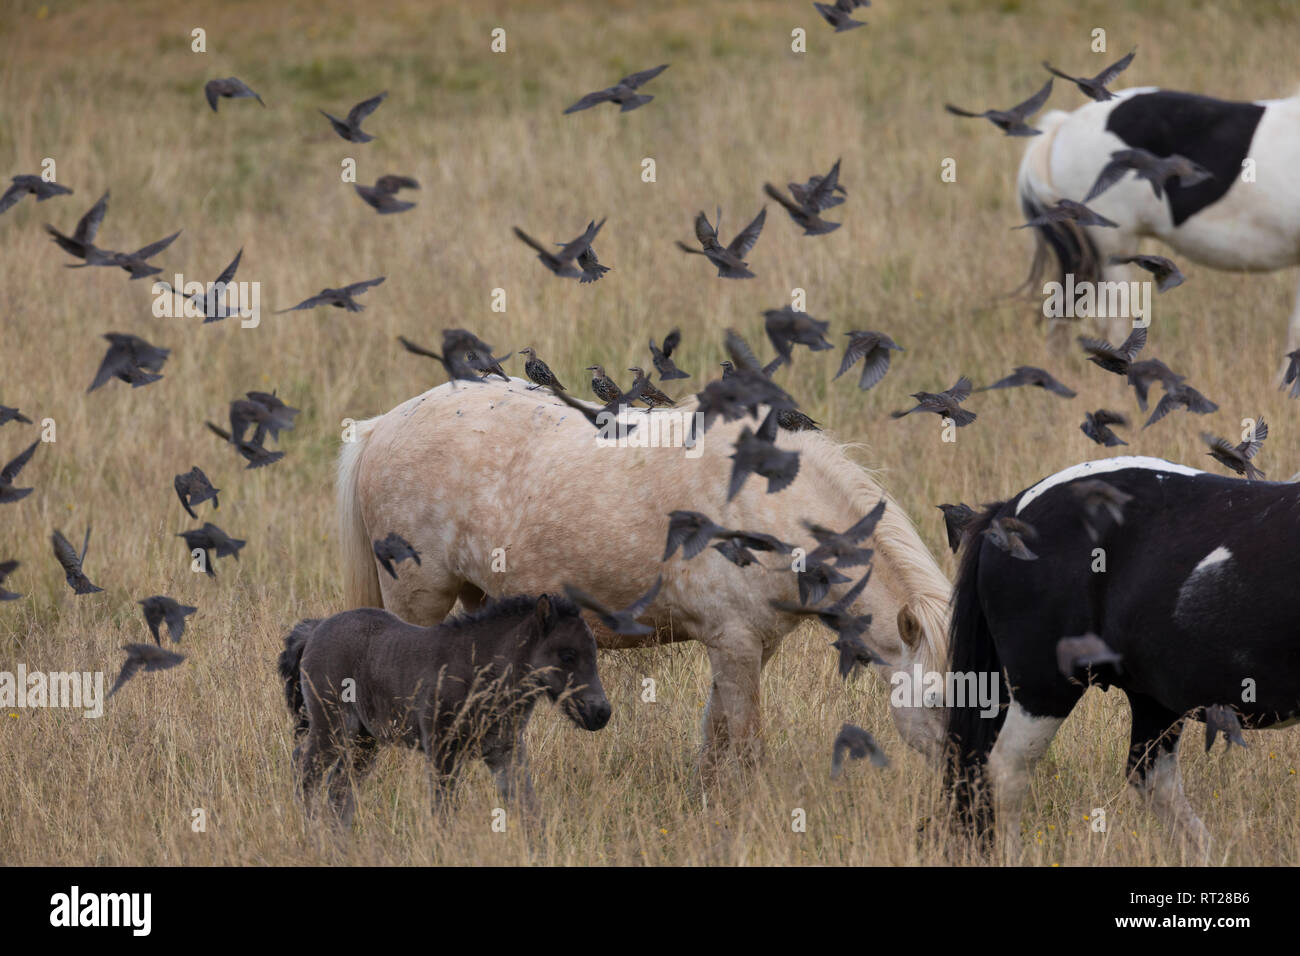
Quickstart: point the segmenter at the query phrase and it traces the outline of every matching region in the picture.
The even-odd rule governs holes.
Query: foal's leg
[[[429,763],[431,798],[434,816],[441,817],[449,813],[453,806],[457,776],[457,759],[455,754],[445,754]]]
[[[483,758],[493,775],[499,796],[504,801],[511,804],[518,803],[528,815],[535,813],[537,807],[529,769],[526,745],[521,731],[510,743],[504,742],[484,749]]]
[[[329,788],[331,804],[343,826],[350,826],[355,810],[355,787],[371,770],[378,751],[378,745],[374,737],[362,731],[353,737],[331,775]]]
[[[312,715],[311,729],[307,733],[307,738],[293,751],[298,759],[298,792],[303,801],[303,809],[309,818],[316,815],[316,796],[324,779],[326,791],[332,792],[335,769],[339,761],[345,758],[339,743],[342,738],[337,729],[331,726],[325,708],[311,708],[316,701],[308,700],[308,708]]]
[[[1033,770],[1048,748],[1064,718],[1032,715],[1013,699],[1010,703],[1004,723],[988,758],[987,769],[1000,845],[1008,862],[1015,862],[1020,852],[1020,827],[1024,800]]]
[[[727,758],[734,758],[744,767],[752,767],[761,755],[760,677],[764,658],[763,648],[758,637],[743,630],[728,630],[706,642],[712,671],[712,689],[704,721],[706,740],[700,766],[707,782],[716,772],[719,762]]]
[[[1129,692],[1132,715],[1131,746],[1126,768],[1129,780],[1147,802],[1154,813],[1200,862],[1207,862],[1211,844],[1208,831],[1191,806],[1184,793],[1178,759],[1178,753],[1184,721],[1181,716],[1167,709],[1151,698]]]
[[[425,755],[428,775],[431,807],[435,817],[443,817],[450,811],[456,779],[458,756],[453,742],[441,742],[436,739],[432,718],[422,714],[418,721],[420,748]]]
[[[350,740],[344,742],[338,751],[338,758],[325,776],[325,788],[327,801],[336,821],[345,827],[350,824],[353,808],[352,785],[350,777],[351,754],[354,744]]]
[[[316,730],[311,729],[304,741],[295,750],[298,773],[298,793],[304,805],[304,810],[308,816],[314,815],[313,801],[323,773],[333,758],[327,744]]]

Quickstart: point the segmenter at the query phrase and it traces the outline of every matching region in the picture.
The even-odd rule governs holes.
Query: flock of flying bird
[[[231,446],[253,469],[282,460],[284,453],[266,448],[267,438],[277,442],[281,431],[293,429],[299,410],[290,407],[274,393],[251,391],[229,403],[229,431],[209,421],[206,426]],[[122,268],[134,281],[163,271],[149,261],[169,247],[180,231],[128,253],[95,244],[108,207],[109,192],[105,192],[68,235],[48,223],[45,228],[59,247],[81,261],[69,267],[105,266]],[[155,644],[131,643],[122,647],[127,656],[109,697],[137,672],[163,670],[180,664],[186,657],[161,646],[160,626],[165,624],[172,643],[181,641],[187,618],[198,610],[161,594],[138,601]],[[160,380],[169,351],[132,334],[109,332],[104,337],[110,344],[87,391],[92,392],[116,378],[138,389]],[[159,286],[194,303],[207,324],[236,315],[236,288],[231,284],[242,257],[242,248],[219,277],[202,292],[187,294],[160,281]],[[233,537],[209,521],[179,534],[198,563],[194,566],[214,579],[216,558],[237,557],[247,542]],[[57,528],[51,535],[52,548],[75,595],[102,592],[83,571],[90,537],[89,527],[79,552]],[[394,198],[399,189],[420,187],[412,177],[384,175],[372,186],[356,185],[357,194],[380,213],[400,212],[415,205]],[[174,489],[185,512],[197,520],[196,506],[209,501],[216,510],[219,492],[199,466],[174,477]],[[17,175],[0,198],[1,214],[30,194],[39,202],[73,192],[70,188],[36,175]],[[328,305],[354,312],[364,308],[352,298],[385,280],[381,277],[321,292],[284,312]],[[0,470],[0,504],[20,501],[33,491],[14,484],[42,441],[38,438]],[[354,106],[345,122],[325,113],[336,133],[351,142],[366,142],[373,138],[360,129],[361,121],[378,107],[386,93]],[[233,77],[208,81],[203,92],[214,113],[221,98],[253,98],[265,106],[260,96],[240,80]],[[0,405],[0,427],[10,422],[31,425],[34,421],[17,408]],[[0,585],[20,566],[18,561],[0,562]],[[0,586],[0,602],[18,600],[24,595]]]
[[[704,431],[717,420],[762,419],[756,430],[745,426],[735,444],[729,501],[752,474],[767,479],[767,493],[779,492],[798,476],[798,451],[778,447],[778,432],[820,428],[772,378],[781,367],[793,364],[797,345],[814,352],[833,350],[828,323],[787,306],[764,312],[764,330],[776,356],[765,364],[740,334],[727,330],[722,372],[695,395]],[[798,574],[799,603],[772,601],[781,612],[815,617],[835,633],[840,674],[847,679],[859,666],[881,662],[862,640],[872,620],[849,610],[870,579],[872,550],[864,546],[884,511],[885,501],[843,533],[806,523],[817,545]],[[1133,385],[1140,410],[1147,410],[1149,387],[1158,381],[1165,389],[1144,427],[1179,409],[1206,415],[1218,407],[1157,358],[1136,359],[1146,344],[1146,329],[1137,329],[1120,345],[1080,336],[1087,360]],[[1132,171],[1160,196],[1170,180],[1189,186],[1212,175],[1183,156],[1159,157],[1138,148],[1116,151],[1083,201],[1063,200],[1017,229],[1068,219],[1091,227],[1115,225],[1085,205]],[[671,407],[677,402],[637,366],[626,391],[599,364],[588,367],[597,407],[575,400],[534,348],[520,349],[531,389],[546,388],[599,429],[626,406]],[[268,448],[300,413],[272,393],[251,391],[229,403],[229,430],[210,422],[206,425],[253,468],[271,465],[285,456]],[[788,553],[793,546],[765,533],[724,528],[699,512],[673,511],[663,560],[680,550],[689,561],[710,546],[740,568],[761,562],[755,552]],[[68,236],[47,224],[52,240],[84,266],[121,267],[134,281],[163,271],[149,261],[169,247],[179,232],[127,253],[95,245],[110,197],[106,191]],[[1077,394],[1042,368],[1019,365],[1006,377],[977,390],[965,375],[944,392],[914,392],[915,406],[891,413],[894,419],[929,411],[965,428],[978,417],[963,405],[974,392],[1032,386],[1069,400]],[[766,182],[762,192],[781,206],[806,237],[825,236],[841,226],[821,215],[847,201],[838,159],[827,172],[789,183],[785,192]],[[160,625],[178,643],[195,608],[158,594],[140,601],[155,644],[127,644],[127,660],[109,696],[136,672],[172,668],[185,658],[161,646]],[[754,278],[748,258],[766,223],[766,206],[724,246],[719,209],[711,223],[703,211],[693,220],[697,248],[677,241],[682,252],[705,257],[723,279]],[[606,222],[592,220],[577,238],[548,245],[515,226],[514,234],[554,276],[593,285],[612,270],[598,260],[594,244]],[[406,351],[438,361],[452,381],[478,382],[493,375],[510,380],[492,346],[465,329],[445,329],[440,353],[398,337]],[[160,379],[169,351],[130,334],[107,333],[109,347],[89,387],[91,392],[116,378],[138,389]],[[882,382],[900,345],[881,331],[849,329],[836,380],[859,366],[858,387],[865,392]],[[639,90],[669,68],[664,64],[623,77],[611,87],[588,93],[563,111],[567,115],[610,102],[628,113],[655,99]],[[1052,79],[1030,98],[1007,110],[970,111],[947,104],[954,115],[987,119],[1010,137],[1039,134],[1027,121],[1048,101]],[[238,557],[245,543],[209,522],[179,535],[211,578],[217,557]],[[159,283],[197,306],[206,324],[236,314],[231,302],[242,249],[206,292],[188,294]],[[1261,419],[1249,440],[1236,444],[1205,432],[1203,436],[1215,460],[1247,478],[1263,477],[1253,460],[1268,432]],[[650,630],[636,621],[655,598],[663,579],[629,607],[613,611],[571,586],[568,595],[616,632],[642,635]],[[1093,529],[1105,520],[1121,522],[1126,496],[1101,480],[1072,485]],[[402,189],[420,189],[412,177],[390,174],[354,189],[379,215],[406,212],[416,204],[396,198]],[[380,277],[323,290],[282,312],[329,306],[354,313],[365,309],[355,298],[386,281]],[[1034,528],[1014,518],[994,521],[984,534],[1013,557],[1033,561]],[[832,775],[839,775],[845,753],[883,765],[888,761],[867,732],[846,723],[833,744]],[[649,339],[649,359],[662,384],[692,377],[679,367],[683,334],[675,328],[658,343]],[[99,592],[83,571],[90,529],[79,554],[58,529],[51,536],[55,553],[75,594]],[[210,501],[216,510],[219,491],[197,466],[173,479],[184,512],[197,520],[196,506]],[[343,120],[321,110],[336,134],[352,144],[372,141],[361,125],[387,98],[384,92],[356,104]],[[73,191],[40,176],[18,175],[0,199],[0,214],[31,193],[38,203]],[[1044,62],[1045,68],[1097,101],[1113,96],[1106,87],[1134,60],[1132,52],[1094,77],[1072,77]],[[1104,408],[1086,414],[1081,431],[1106,447],[1127,444],[1112,428],[1130,425],[1126,415]],[[396,578],[399,563],[421,557],[401,536],[392,533],[373,543],[382,570]],[[0,471],[0,503],[17,502],[32,491],[13,484],[40,444],[39,438]],[[1162,256],[1140,255],[1124,259],[1152,273],[1162,293],[1184,281],[1177,265]],[[865,25],[850,16],[868,0],[839,0],[813,5],[837,33]],[[240,79],[209,80],[203,92],[214,113],[221,99],[263,99]],[[975,512],[964,504],[940,505],[954,552]],[[1062,649],[1062,673],[1105,658],[1094,643]],[[832,587],[853,581],[839,569],[867,569],[840,599],[822,605]],[[1290,354],[1291,397],[1300,396],[1300,350]],[[33,423],[20,410],[0,405],[0,422]],[[15,560],[0,564],[0,585],[19,566]],[[22,597],[0,587],[0,601]]]

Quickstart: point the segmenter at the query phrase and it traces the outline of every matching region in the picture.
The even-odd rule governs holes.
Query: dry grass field
[[[1077,429],[1087,409],[1137,409],[1123,381],[1045,343],[1035,304],[1003,297],[1024,278],[1031,248],[1012,189],[1023,142],[942,112],[944,100],[978,107],[1016,103],[1043,83],[1042,59],[1092,72],[1136,44],[1140,53],[1120,85],[1158,85],[1244,99],[1291,95],[1300,83],[1294,44],[1300,8],[1283,0],[1025,0],[880,3],[864,12],[869,27],[837,36],[800,0],[729,2],[214,3],[10,0],[0,21],[0,174],[36,173],[47,156],[75,196],[21,203],[0,218],[0,401],[57,423],[57,443],[41,446],[19,482],[37,491],[0,511],[0,558],[23,562],[6,584],[26,597],[0,605],[0,670],[119,670],[122,644],[149,639],[136,600],[163,593],[194,605],[178,669],[135,678],[95,721],[58,709],[0,712],[0,860],[12,864],[817,864],[918,865],[969,859],[924,818],[940,812],[938,773],[898,740],[878,678],[841,683],[823,631],[793,634],[763,677],[766,759],[749,782],[704,796],[694,764],[709,667],[698,644],[600,656],[614,719],[597,735],[578,731],[544,705],[528,730],[545,830],[490,830],[496,791],[481,765],[466,776],[458,812],[443,824],[432,818],[419,755],[389,749],[362,793],[354,831],[339,835],[306,822],[291,792],[291,727],[273,661],[296,620],[341,610],[332,474],[343,419],[373,416],[444,379],[437,366],[400,351],[395,335],[436,346],[442,327],[467,326],[504,351],[533,344],[565,382],[585,381],[584,366],[647,364],[646,339],[681,326],[690,385],[712,375],[729,325],[759,341],[762,313],[806,288],[808,312],[844,329],[883,329],[907,349],[870,393],[837,380],[838,353],[799,354],[787,385],[836,438],[856,443],[951,574],[938,502],[997,500],[1064,466],[1104,454]],[[1150,348],[1222,406],[1208,419],[1176,414],[1119,449],[1209,467],[1198,431],[1235,434],[1241,417],[1263,413],[1273,428],[1259,463],[1275,479],[1300,469],[1295,409],[1273,386],[1296,277],[1229,275],[1186,264],[1187,284],[1157,300]],[[1089,691],[1033,779],[1023,865],[1176,865],[1183,854],[1124,784],[1129,712],[1121,694]],[[1253,733],[1249,750],[1205,755],[1198,725],[1182,750],[1189,797],[1215,838],[1215,863],[1279,865],[1300,861],[1300,729]],[[242,245],[240,278],[261,283],[261,326],[154,317],[148,281],[129,282],[119,269],[69,270],[41,224],[67,230],[110,187],[102,243],[124,249],[185,229],[159,260],[166,277],[212,280]],[[691,239],[693,214],[720,205],[727,239],[765,203],[760,187],[822,172],[839,156],[849,197],[834,235],[805,239],[774,203],[751,260],[757,279],[728,283],[672,243]],[[985,384],[1019,364],[1043,365],[1081,392],[1073,401],[1026,389],[975,396],[979,421],[945,445],[932,417],[888,418],[911,391],[946,389],[962,372]],[[251,471],[202,426],[247,389],[274,389],[301,413],[277,466]],[[220,511],[199,513],[248,543],[240,562],[219,561],[216,581],[191,573],[171,477],[197,464],[222,488]],[[593,287],[553,279],[509,232],[515,224],[544,239],[571,236],[604,215],[599,255],[614,271]],[[161,382],[136,391],[117,381],[86,395],[110,330],[134,333],[172,350]],[[580,94],[664,61],[649,107],[621,116],[611,106],[560,116]],[[379,218],[339,178],[349,156],[364,183],[390,171],[422,183],[412,212]],[[894,762],[885,770],[854,762],[838,782],[828,780],[829,742],[846,719],[873,731]],[[54,527],[79,543],[87,523],[94,527],[85,569],[104,593],[74,598],[49,550]],[[386,274],[358,315],[328,309],[273,315],[321,288]],[[346,144],[322,119],[384,89],[390,97],[366,123],[374,143]],[[235,74],[267,101],[225,100],[213,115],[201,94],[205,80]],[[0,461],[35,438],[35,425],[0,428]],[[1089,30],[1105,27],[1113,56],[1089,53]],[[1051,107],[1081,106],[1079,93],[1058,83]],[[658,703],[639,702],[642,677],[657,679]],[[1112,823],[1094,834],[1084,817],[1101,806]],[[790,30],[807,28],[808,52],[791,53]],[[489,52],[491,29],[507,29],[507,53]],[[943,158],[957,159],[958,182],[940,182]],[[193,28],[207,30],[207,53],[190,52]],[[641,182],[642,158],[657,160],[657,183]],[[496,287],[509,294],[504,315],[489,308]],[[806,810],[807,832],[791,832],[793,809]],[[206,811],[206,831],[191,831],[193,809]]]

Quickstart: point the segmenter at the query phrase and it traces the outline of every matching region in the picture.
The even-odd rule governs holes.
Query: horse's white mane
[[[920,537],[913,523],[880,482],[875,471],[851,458],[849,451],[868,448],[864,443],[842,443],[820,432],[798,432],[790,435],[798,440],[800,453],[820,466],[849,508],[862,516],[875,507],[883,494],[887,501],[886,510],[875,531],[873,543],[878,556],[896,573],[908,592],[907,604],[921,626],[925,647],[922,654],[922,669],[938,671],[947,667],[951,584]]]

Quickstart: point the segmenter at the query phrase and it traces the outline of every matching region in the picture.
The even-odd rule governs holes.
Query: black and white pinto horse
[[[1110,664],[1091,672],[1101,685],[1121,688],[1133,711],[1127,776],[1159,818],[1203,858],[1209,851],[1208,834],[1184,794],[1178,762],[1179,737],[1187,720],[1204,720],[1204,708],[1220,704],[1234,709],[1245,729],[1279,725],[1300,718],[1300,546],[1300,485],[1225,478],[1154,458],[1118,457],[1079,464],[1049,477],[983,513],[969,530],[953,600],[950,671],[1002,674],[1002,699],[1010,704],[995,717],[981,717],[978,705],[950,709],[947,741],[954,757],[946,776],[962,823],[988,841],[994,834],[1011,854],[1019,845],[1021,808],[1033,769],[1086,688],[1058,670],[1057,641],[1094,632],[1123,657],[1117,670]],[[1123,506],[1123,523],[1092,521],[1094,542],[1072,483],[1097,478],[1134,498]],[[981,533],[996,518],[1009,516],[1028,523],[1038,532],[1031,544],[1038,560],[1015,559]],[[1098,547],[1104,551],[1105,571],[1094,571]]]
[[[1186,259],[1221,270],[1272,271],[1300,264],[1300,97],[1252,102],[1229,102],[1200,95],[1149,88],[1119,90],[1111,100],[1089,103],[1071,112],[1050,111],[1037,123],[1042,132],[1028,144],[1019,170],[1018,191],[1023,210],[1030,219],[1063,198],[1082,202],[1114,151],[1137,147],[1163,157],[1178,153],[1208,169],[1214,177],[1186,189],[1172,179],[1159,200],[1150,185],[1131,173],[1087,204],[1119,227],[1080,227],[1072,221],[1037,227],[1038,247],[1029,281],[1031,288],[1045,274],[1050,247],[1060,267],[1060,281],[1073,272],[1076,284],[1087,281],[1131,281],[1133,266],[1110,264],[1110,257],[1135,255],[1142,237],[1158,238]],[[1288,326],[1287,351],[1300,347],[1300,292]],[[1127,335],[1126,320],[1120,318],[1106,329],[1116,344]]]

